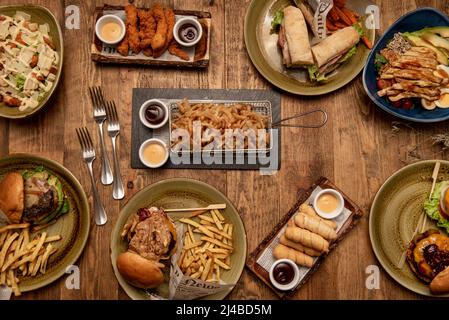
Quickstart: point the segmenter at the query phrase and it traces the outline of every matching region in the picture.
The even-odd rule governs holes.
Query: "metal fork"
[[[89,89],[94,110],[94,118],[99,127],[100,145],[102,161],[101,172],[101,181],[103,185],[108,185],[112,184],[113,180],[113,176],[108,157],[105,148],[104,138],[103,131],[103,124],[107,117],[106,113],[104,96],[103,95],[100,87],[90,87]]]
[[[100,226],[106,224],[107,220],[107,216],[104,208],[101,202],[96,185],[93,173],[93,163],[96,157],[95,151],[91,137],[87,128],[76,129],[76,130],[83,154],[83,157],[87,165],[91,181],[94,199],[94,206],[95,220],[96,224]]]
[[[124,198],[125,194],[122,180],[120,170],[119,160],[118,159],[116,145],[116,139],[120,132],[120,127],[119,120],[116,107],[115,102],[111,101],[106,104],[106,110],[107,114],[108,124],[107,130],[112,142],[114,168],[113,199],[120,200]]]

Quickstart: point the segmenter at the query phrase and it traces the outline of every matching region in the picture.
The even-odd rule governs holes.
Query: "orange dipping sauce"
[[[321,211],[325,213],[329,213],[329,214],[335,211],[339,207],[340,203],[339,199],[333,194],[329,193],[325,193],[321,195],[320,195],[316,202],[317,206]]]

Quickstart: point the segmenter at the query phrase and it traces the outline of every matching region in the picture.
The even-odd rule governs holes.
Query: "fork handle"
[[[113,198],[116,200],[120,200],[124,198],[125,194],[121,175],[116,146],[116,137],[112,137],[111,141],[112,141],[113,156],[114,166],[114,171],[113,192]]]
[[[109,185],[113,183],[113,176],[105,146],[103,130],[103,122],[98,124],[99,126],[100,145],[102,162],[101,171],[101,181],[103,185]]]
[[[101,202],[98,192],[93,173],[92,162],[89,162],[87,165],[91,181],[93,193],[94,201],[94,205],[95,221],[98,226],[100,226],[105,225],[108,219],[104,208]]]

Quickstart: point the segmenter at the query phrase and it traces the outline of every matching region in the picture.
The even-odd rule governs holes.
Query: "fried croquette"
[[[168,27],[167,22],[165,15],[164,10],[160,4],[156,4],[153,8],[153,15],[157,23],[157,26],[156,33],[151,41],[151,44],[153,51],[159,51],[165,46],[167,37],[167,31]]]
[[[125,6],[126,18],[126,26],[128,38],[129,46],[132,51],[136,54],[138,54],[141,50],[140,45],[140,41],[138,29],[138,16],[137,9],[133,4],[129,4]]]

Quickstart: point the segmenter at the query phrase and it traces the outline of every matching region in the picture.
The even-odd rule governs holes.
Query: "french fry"
[[[186,250],[190,250],[194,248],[198,247],[202,245],[202,241],[198,242],[196,242],[190,243],[183,248]]]
[[[213,219],[215,224],[219,230],[223,230],[223,227],[221,222],[215,213],[216,212],[212,210],[211,213]]]
[[[231,268],[231,267],[219,259],[215,259],[215,263],[222,268],[226,270],[230,270]]]
[[[189,224],[194,227],[197,228],[209,237],[214,238],[213,233],[206,229],[205,227],[190,219],[184,218],[180,219],[180,221],[186,224]]]
[[[209,226],[215,225],[214,224],[206,220],[200,220],[200,224],[202,225]]]
[[[226,249],[218,248],[209,248],[208,250],[213,253],[216,254],[224,254],[229,255],[230,253],[230,251]]]
[[[29,228],[30,224],[29,223],[26,223],[22,224],[11,224],[0,228],[0,234],[10,230],[20,229],[24,229]]]
[[[195,242],[195,238],[193,233],[192,230],[191,226],[189,224],[188,226],[188,232],[190,236],[192,242]]]
[[[0,253],[0,268],[2,267],[5,261],[6,255],[8,251],[10,246],[12,243],[19,235],[18,233],[14,233],[6,239],[5,244],[4,244]]]
[[[0,246],[2,246],[6,238],[7,234],[6,232],[2,233],[0,235]]]
[[[198,218],[200,218],[200,219],[208,222],[214,224],[214,222],[213,218],[210,217],[205,215],[199,215]]]
[[[8,273],[8,278],[10,282],[10,284],[14,293],[14,294],[16,297],[21,295],[21,293],[17,284],[15,276],[13,270],[9,270]]]
[[[210,270],[212,263],[213,259],[211,259],[209,258],[206,263],[203,271],[201,276],[201,280],[204,281],[206,280]]]
[[[224,216],[223,216],[219,210],[215,209],[213,210],[221,222],[224,222],[225,220]]]
[[[206,228],[211,231],[227,239],[228,239],[232,240],[232,236],[231,236],[226,232],[223,230],[224,231],[219,230],[215,227],[211,226],[207,226]]]
[[[221,281],[220,270],[220,266],[214,262],[215,263],[214,266],[216,278],[217,282],[220,282]]]
[[[233,250],[233,247],[229,245],[225,244],[222,242],[218,240],[211,238],[212,237],[201,236],[201,240],[205,241],[210,242],[218,246],[226,249]]]
[[[34,261],[38,255],[39,253],[39,252],[44,244],[45,240],[47,235],[46,232],[43,232],[40,239],[39,240],[37,245],[32,254],[30,258],[30,261]]]

